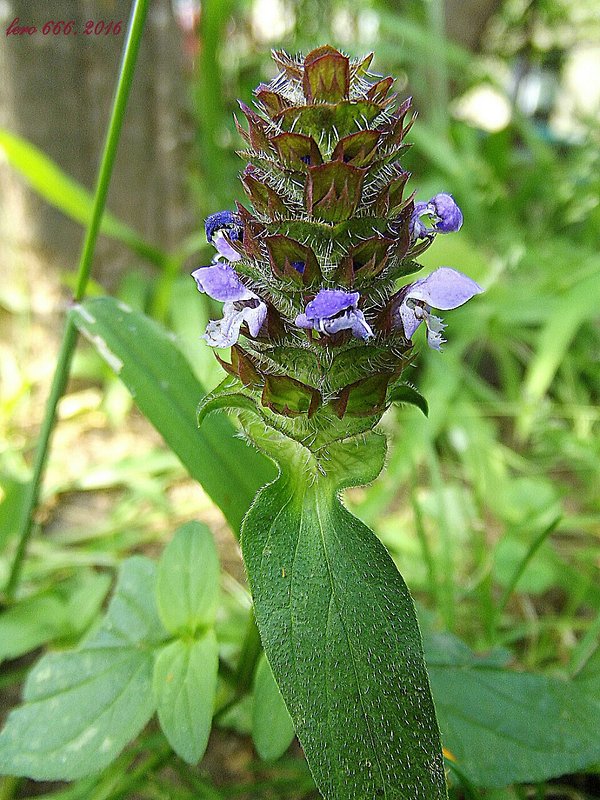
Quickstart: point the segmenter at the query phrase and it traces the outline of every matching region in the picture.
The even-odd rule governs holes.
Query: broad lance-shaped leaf
[[[310,466],[311,454],[287,440],[286,450],[273,436],[270,442],[245,420],[251,436],[280,459],[286,453],[279,478],[260,492],[242,527],[242,547],[255,605],[256,618],[267,657],[284,698],[319,789],[327,800],[441,800],[447,796],[438,729],[425,666],[419,629],[410,593],[386,550],[372,532],[342,506],[336,493],[343,487],[372,481],[382,468],[385,449],[384,437],[372,433],[330,447],[330,458],[322,463],[327,473]]]
[[[234,529],[239,530],[242,519],[260,486],[272,479],[274,472],[268,461],[235,437],[235,430],[227,419],[214,415],[198,430],[196,426],[196,404],[205,393],[170,334],[144,315],[111,298],[92,299],[74,307],[71,313],[78,328],[91,342],[110,367],[116,372],[132,394],[140,410],[158,430],[194,478],[198,480],[208,494],[221,509]]]

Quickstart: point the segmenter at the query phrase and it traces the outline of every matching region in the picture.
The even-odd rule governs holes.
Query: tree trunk
[[[13,0],[7,4],[0,32],[0,125],[32,142],[79,182],[93,191],[132,4],[129,0],[87,0],[77,3],[67,0],[33,3],[28,0]],[[181,39],[168,0],[154,0],[149,12],[108,197],[108,209],[150,241],[166,250],[174,247],[193,227],[185,184],[188,147],[192,139],[191,126],[186,118]],[[83,235],[81,227],[45,203],[10,169],[3,164],[0,170],[0,225],[2,270],[18,269],[16,253],[27,253],[64,271],[75,267]],[[111,287],[136,258],[119,243],[100,238],[93,277]],[[122,21],[121,34],[83,35],[86,21]],[[74,20],[78,35],[42,35],[42,26],[49,20]],[[35,25],[39,30],[33,35],[5,36],[6,27],[18,16],[21,25]]]

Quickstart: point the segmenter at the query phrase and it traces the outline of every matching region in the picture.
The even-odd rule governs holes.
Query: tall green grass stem
[[[146,15],[150,0],[134,0],[128,34],[124,49],[103,152],[98,175],[91,221],[87,229],[78,268],[78,278],[73,300],[78,303],[83,297],[89,280],[96,243],[104,210],[112,172],[134,73]]]
[[[447,45],[445,35],[445,5],[443,0],[428,0],[425,5],[429,35],[430,58],[428,63],[430,104],[429,111],[429,119],[437,134],[446,138],[448,134],[448,113],[449,99],[448,84]]]
[[[434,445],[430,440],[425,450],[425,455],[433,490],[437,499],[438,517],[439,542],[441,562],[444,568],[438,592],[441,603],[440,609],[446,626],[449,631],[454,630],[456,603],[455,592],[456,588],[455,577],[455,557],[453,541],[447,517],[444,489],[444,483],[438,458]]]
[[[512,575],[505,588],[501,598],[497,605],[495,619],[494,632],[497,633],[501,618],[510,598],[526,568],[538,550],[546,540],[554,531],[561,520],[560,516],[553,519],[538,535],[532,542],[521,560],[517,565]]]
[[[22,782],[21,778],[13,776],[7,776],[0,779],[0,800],[13,800],[14,797]]]
[[[89,279],[96,245],[128,99],[143,31],[149,0],[134,0],[127,37],[125,44],[103,152],[97,179],[92,216],[86,232],[78,268],[74,302],[79,302],[84,296]],[[6,600],[11,601],[14,597],[19,582],[27,547],[33,528],[35,510],[38,504],[42,481],[49,451],[52,432],[55,424],[57,407],[66,386],[77,341],[77,331],[70,317],[66,322],[53,380],[42,425],[34,462],[33,472],[22,511],[18,532],[18,544],[6,589]]]
[[[421,508],[416,493],[413,488],[411,495],[411,503],[416,531],[422,553],[423,559],[426,565],[428,574],[428,585],[431,596],[435,598],[437,607],[441,609],[441,603],[440,590],[435,562],[427,536],[425,529]],[[415,473],[415,480],[413,486],[417,485]]]
[[[196,112],[206,183],[217,207],[227,207],[232,199],[230,195],[230,185],[224,178],[224,172],[228,158],[219,142],[220,133],[223,129],[225,114],[223,95],[223,81],[219,55],[221,44],[225,40],[227,23],[236,6],[236,0],[204,0],[202,10],[201,26],[202,48],[198,61],[197,83],[195,96]]]

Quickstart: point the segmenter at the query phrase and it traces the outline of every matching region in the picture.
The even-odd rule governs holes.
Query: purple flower
[[[312,329],[330,335],[349,328],[356,338],[366,339],[374,335],[372,330],[366,321],[362,311],[358,309],[359,293],[330,289],[321,289],[313,300],[308,303],[304,313],[297,316],[295,322],[298,327]]]
[[[411,239],[414,243],[417,239],[430,237],[437,233],[449,233],[458,231],[461,227],[463,222],[463,217],[460,209],[450,194],[440,193],[427,202],[419,202],[415,204],[410,223]],[[432,220],[432,227],[427,227],[420,218],[428,215]]]
[[[218,252],[230,261],[235,261],[239,260],[243,257],[233,248],[228,240],[233,241],[241,241],[243,228],[239,216],[229,211],[222,211],[211,215],[205,220],[205,229],[207,240],[216,248]]]
[[[239,337],[241,326],[246,322],[251,336],[257,336],[265,320],[267,312],[266,304],[254,293],[244,285],[230,265],[218,262],[210,266],[198,268],[192,274],[200,291],[212,298],[224,302],[222,319],[210,321],[203,336],[210,346],[227,348],[236,343]]]
[[[429,346],[438,351],[443,342],[442,331],[446,327],[440,318],[430,314],[431,307],[443,310],[448,310],[458,307],[483,290],[476,282],[459,272],[448,267],[443,267],[436,270],[428,276],[402,288],[396,297],[392,312],[392,320],[395,327],[402,325],[406,338],[410,340],[421,322],[425,322],[427,329],[427,338]]]

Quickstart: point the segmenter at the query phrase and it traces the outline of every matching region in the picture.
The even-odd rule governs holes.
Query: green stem
[[[105,206],[107,194],[133,76],[149,0],[135,0],[126,42],[97,180],[92,216],[86,234],[79,263],[74,301],[78,303],[83,297],[89,280],[96,243]],[[77,331],[69,317],[66,323],[50,394],[47,405],[35,457],[33,472],[20,520],[18,532],[18,544],[6,589],[6,600],[11,601],[14,597],[19,581],[29,539],[33,529],[33,516],[39,501],[42,481],[50,446],[50,441],[56,418],[56,410],[66,385],[77,340]]]
[[[102,157],[98,174],[92,217],[87,229],[78,269],[78,278],[74,298],[76,303],[83,298],[89,279],[96,243],[103,214],[123,122],[143,31],[149,0],[135,0],[114,98]]]
[[[227,712],[240,701],[244,694],[250,691],[257,661],[262,651],[262,645],[253,609],[252,607],[249,617],[237,667],[233,676],[226,673],[224,677],[233,686],[233,693],[214,714],[214,723],[218,723]]]
[[[22,780],[21,778],[13,776],[6,776],[0,780],[0,800],[13,800],[14,796],[20,785]]]
[[[120,800],[127,797],[131,797],[147,778],[151,774],[156,772],[169,761],[172,755],[171,748],[166,744],[157,752],[150,755],[135,768],[123,775],[119,775],[113,785],[106,786],[105,780],[101,782],[94,793],[90,795],[90,800],[106,800],[110,798],[114,800]]]

